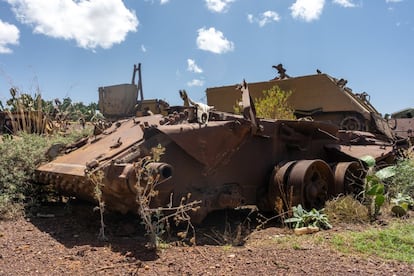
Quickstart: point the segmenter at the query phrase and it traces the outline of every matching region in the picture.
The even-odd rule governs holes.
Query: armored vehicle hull
[[[102,171],[104,176],[102,191],[103,200],[108,208],[124,212],[136,212],[138,208],[137,198],[138,188],[146,185],[140,177],[138,164],[142,164],[142,159],[151,160],[152,149],[161,147],[164,151],[158,159],[146,164],[146,168],[151,168],[157,175],[155,188],[158,193],[151,204],[154,208],[170,205],[178,206],[183,198],[191,193],[191,200],[201,201],[199,209],[191,214],[192,220],[198,222],[202,221],[208,213],[214,210],[238,207],[244,205],[256,205],[262,210],[271,211],[276,209],[276,202],[282,202],[285,207],[301,204],[307,208],[321,208],[329,197],[344,193],[360,191],[365,173],[364,167],[357,159],[372,147],[371,152],[380,160],[392,155],[392,145],[361,145],[365,151],[361,151],[360,145],[351,145],[355,138],[346,134],[338,135],[338,128],[330,124],[320,122],[287,120],[259,120],[255,115],[254,106],[250,98],[246,83],[241,87],[244,103],[244,116],[222,112],[210,111],[208,121],[200,121],[191,114],[198,114],[194,107],[183,107],[182,112],[176,112],[168,116],[156,115],[130,118],[118,121],[99,135],[90,138],[79,148],[39,167],[36,172],[39,182],[54,185],[61,193],[96,202],[94,194],[94,184],[86,177],[89,172]]]

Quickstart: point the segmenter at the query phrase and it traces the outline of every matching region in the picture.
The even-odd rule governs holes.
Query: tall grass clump
[[[351,195],[341,196],[333,199],[326,202],[325,209],[325,214],[328,216],[329,220],[335,223],[368,223],[370,219],[369,220],[369,215],[367,207],[360,202]]]

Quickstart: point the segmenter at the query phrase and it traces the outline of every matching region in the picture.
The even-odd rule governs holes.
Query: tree
[[[278,86],[273,86],[271,89],[263,91],[263,98],[257,98],[254,100],[256,109],[257,116],[262,118],[281,119],[296,119],[294,114],[294,110],[290,107],[288,103],[288,99],[292,93],[291,91],[285,91],[281,90]]]

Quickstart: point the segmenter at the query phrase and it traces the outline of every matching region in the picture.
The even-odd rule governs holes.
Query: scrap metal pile
[[[122,212],[136,212],[138,208],[136,199],[138,178],[135,164],[150,155],[153,148],[159,146],[166,150],[159,161],[148,164],[159,176],[157,187],[158,194],[152,202],[152,207],[168,206],[171,199],[174,206],[179,205],[182,198],[191,193],[191,200],[201,200],[200,208],[191,214],[193,222],[201,222],[210,211],[247,205],[257,205],[262,211],[274,211],[277,203],[282,202],[285,207],[301,204],[307,208],[321,208],[329,198],[342,193],[356,193],[362,190],[365,168],[358,158],[369,153],[379,162],[392,162],[395,155],[395,145],[388,141],[379,140],[372,134],[364,132],[340,131],[336,125],[313,121],[260,119],[256,117],[254,104],[251,99],[247,84],[243,82],[238,91],[242,94],[243,106],[243,115],[214,111],[204,105],[189,100],[185,93],[180,93],[186,104],[182,107],[177,107],[166,116],[160,114],[141,117],[133,117],[117,121],[98,135],[90,137],[74,149],[39,167],[36,172],[39,183],[51,184],[63,194],[95,202],[94,185],[86,176],[87,172],[102,170],[104,174],[102,193],[103,200],[108,208]],[[141,179],[140,185],[146,185]]]

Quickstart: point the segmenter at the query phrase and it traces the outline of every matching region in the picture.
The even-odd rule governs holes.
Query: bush
[[[414,177],[413,179],[414,171],[414,159],[404,159],[396,164],[394,167],[394,172],[395,172],[394,176],[387,181],[387,190],[390,197],[396,197],[399,193],[405,195],[409,196],[414,199]]]
[[[36,202],[36,186],[32,184],[33,175],[36,168],[41,162],[46,161],[45,152],[52,144],[59,143],[67,144],[79,138],[84,133],[74,133],[69,136],[41,136],[34,134],[29,134],[21,132],[18,136],[4,135],[0,147],[0,219],[4,219],[13,218],[23,210],[25,204]]]
[[[291,91],[285,91],[281,90],[278,86],[275,86],[270,89],[263,91],[263,97],[261,98],[255,99],[255,104],[257,116],[262,118],[281,119],[295,119],[294,110],[290,108],[288,103],[288,99],[292,93]]]

